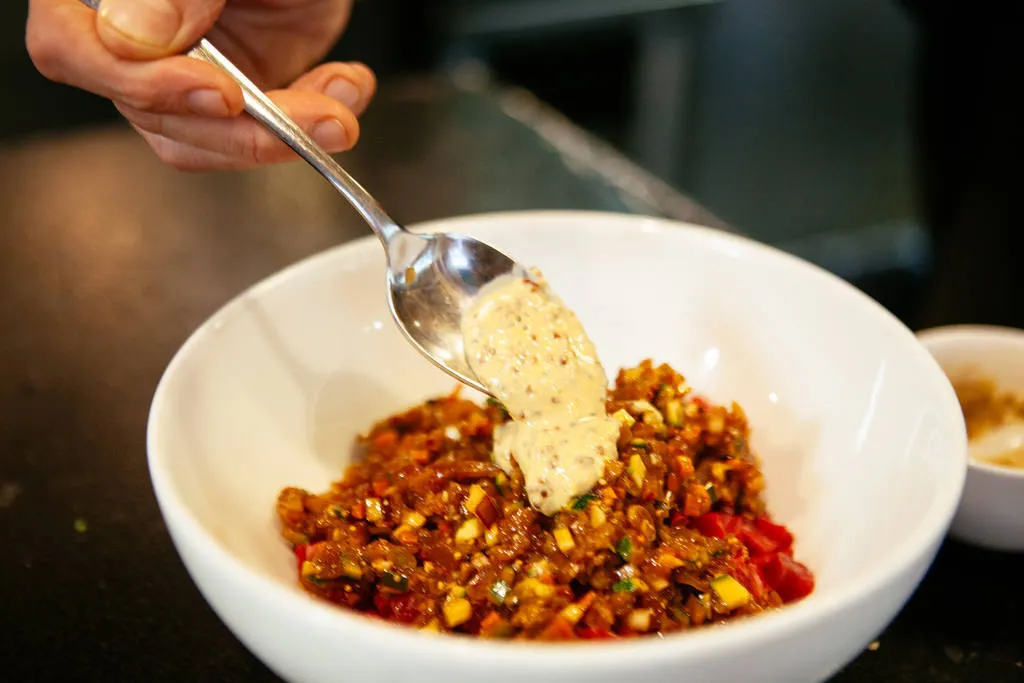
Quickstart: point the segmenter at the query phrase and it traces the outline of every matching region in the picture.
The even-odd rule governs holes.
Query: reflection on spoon
[[[1024,468],[1024,422],[1010,422],[988,430],[969,441],[969,456],[971,460],[1007,467]]]

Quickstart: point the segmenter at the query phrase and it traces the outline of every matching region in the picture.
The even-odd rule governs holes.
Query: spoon
[[[357,211],[381,241],[386,254],[386,279],[389,309],[398,327],[410,343],[431,362],[460,381],[486,394],[491,393],[478,379],[468,364],[460,325],[463,311],[467,309],[484,286],[503,276],[528,277],[527,269],[496,249],[471,237],[450,233],[417,234],[407,230],[390,217],[379,203],[236,66],[204,37],[186,54],[224,69],[242,89],[246,112],[282,140],[326,179]],[[80,0],[84,4],[97,11],[101,0]]]

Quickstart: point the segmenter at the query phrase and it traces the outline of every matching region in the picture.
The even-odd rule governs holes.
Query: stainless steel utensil
[[[188,51],[187,55],[223,68],[242,88],[246,112],[281,139],[334,186],[357,211],[379,238],[386,252],[386,278],[389,308],[396,323],[412,345],[437,366],[462,382],[484,393],[490,393],[471,370],[466,359],[461,330],[461,316],[483,286],[502,276],[528,277],[527,269],[492,247],[471,237],[451,233],[421,234],[408,231],[391,218],[377,201],[217,48],[204,38]],[[100,0],[80,0],[87,6],[99,11]]]

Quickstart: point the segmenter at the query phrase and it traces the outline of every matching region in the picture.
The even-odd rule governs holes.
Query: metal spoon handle
[[[221,68],[233,78],[242,90],[246,112],[282,140],[332,184],[350,203],[376,233],[385,246],[394,235],[403,230],[387,213],[380,204],[321,147],[289,117],[229,59],[207,40],[203,38],[186,54]],[[100,0],[80,0],[84,4],[95,10],[99,9]]]

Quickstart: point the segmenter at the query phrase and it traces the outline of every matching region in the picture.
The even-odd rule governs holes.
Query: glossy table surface
[[[145,461],[144,430],[150,398],[167,361],[196,326],[238,292],[293,261],[369,232],[325,182],[299,163],[245,173],[183,174],[161,166],[130,129],[116,126],[0,147],[0,225],[4,226],[0,256],[0,428],[0,539],[0,602],[4,627],[1,681],[272,681],[276,678],[239,644],[206,606],[174,552],[152,495]],[[661,215],[728,229],[702,208],[601,145],[523,92],[417,80],[386,88],[366,119],[361,146],[341,160],[403,223],[483,211],[543,208],[599,209]],[[993,555],[948,542],[923,584],[892,626],[834,681],[1024,681],[1023,557]]]

